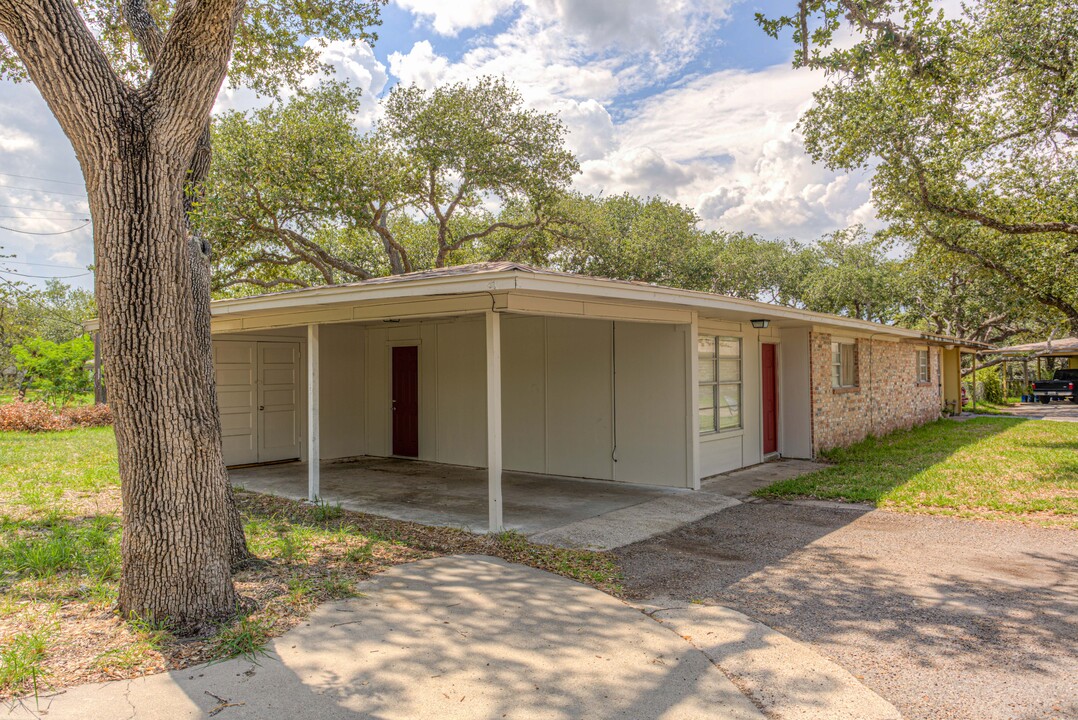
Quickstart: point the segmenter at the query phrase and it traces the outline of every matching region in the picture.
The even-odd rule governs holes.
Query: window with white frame
[[[856,343],[852,341],[833,341],[832,346],[832,384],[834,388],[853,388],[858,386],[857,349]]]
[[[715,336],[699,336],[698,341],[699,373],[699,429],[702,434],[738,429],[742,428],[742,340],[737,337]]]
[[[930,356],[928,350],[917,350],[917,382],[926,384],[930,382]]]

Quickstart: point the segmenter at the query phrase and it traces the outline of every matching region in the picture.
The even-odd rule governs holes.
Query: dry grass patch
[[[270,639],[299,624],[319,603],[353,596],[364,579],[393,565],[449,554],[487,554],[561,574],[616,594],[621,591],[619,571],[610,555],[534,545],[518,534],[479,536],[454,528],[437,528],[347,511],[332,505],[317,506],[241,491],[237,496],[245,519],[249,545],[257,560],[234,576],[242,605],[235,619],[207,638],[189,639],[173,637],[167,626],[120,618],[114,611],[119,570],[119,487],[111,428],[52,434],[0,433],[0,680],[0,698],[50,691],[85,682],[123,679],[190,666],[211,660],[244,655],[257,659]]]

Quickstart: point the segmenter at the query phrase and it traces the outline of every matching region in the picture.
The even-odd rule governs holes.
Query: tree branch
[[[169,144],[177,149],[185,169],[189,164],[199,137],[205,129],[205,123],[226,74],[235,35],[245,5],[244,0],[179,0],[146,89],[157,111],[159,136],[169,140]]]
[[[164,34],[149,11],[144,0],[125,0],[123,6],[124,17],[144,57],[149,65],[153,66],[157,59],[164,41]]]
[[[71,0],[8,0],[0,6],[0,34],[4,35],[81,158],[93,158],[101,162],[100,135],[112,133],[130,93],[113,69],[91,32]],[[92,183],[95,178],[87,176],[87,182]]]
[[[1016,235],[1023,235],[1053,232],[1058,232],[1078,236],[1078,224],[1062,221],[1031,223],[1007,223],[977,211],[951,206],[936,202],[932,197],[927,185],[926,174],[923,166],[918,159],[907,153],[906,158],[914,166],[920,202],[929,210],[948,216],[973,221],[985,227],[1005,234]]]

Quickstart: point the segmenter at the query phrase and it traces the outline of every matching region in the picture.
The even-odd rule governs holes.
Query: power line
[[[40,211],[58,213],[62,213],[72,215],[85,215],[85,213],[81,212],[61,210],[55,210],[50,208],[5,204],[0,204],[0,208],[18,209],[25,210]],[[69,201],[60,201],[63,202],[71,202]]]
[[[61,180],[22,175],[0,172],[0,176],[12,177],[22,179],[28,179],[46,182],[58,183],[79,186],[84,186],[84,182],[78,182]]]
[[[61,218],[44,216],[6,215],[0,215],[0,218],[5,219],[36,220],[64,220],[70,218]],[[70,219],[82,220],[86,220],[89,218],[81,217],[73,218]],[[77,213],[72,213],[70,214],[74,215]]]
[[[83,269],[84,266],[75,266],[54,264],[38,263],[25,261],[7,260],[0,260],[2,262],[9,265],[13,264],[20,265],[24,265],[62,269]]]
[[[92,274],[90,271],[78,274],[68,275],[61,275],[57,276],[51,275],[39,275],[24,273],[17,271],[0,269],[0,273],[13,275],[21,277],[40,279],[68,279],[88,276]]]
[[[90,224],[90,220],[88,220],[78,227],[63,231],[53,232],[34,232],[16,229],[0,225],[0,229],[23,234],[39,236],[51,236],[67,234],[81,229],[88,226]]]
[[[0,189],[10,189],[27,191],[68,196],[82,198],[86,197],[85,193],[80,194],[49,190],[38,188],[29,188],[20,186],[4,185],[0,185]]]
[[[18,296],[34,304],[55,318],[79,327],[83,328],[82,323],[74,320],[53,308],[39,301],[35,298],[24,292],[15,284],[5,278],[0,277],[0,283],[3,283],[10,287],[13,292]]]

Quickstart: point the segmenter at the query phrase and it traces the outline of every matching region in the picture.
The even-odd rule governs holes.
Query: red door
[[[417,457],[419,448],[418,437],[418,346],[400,346],[392,348],[392,454],[398,456]]]
[[[763,451],[766,454],[778,452],[777,423],[777,387],[776,364],[776,344],[762,344],[762,394],[763,416]]]

